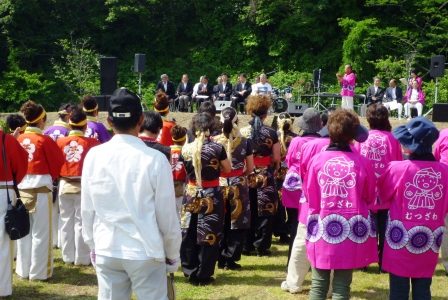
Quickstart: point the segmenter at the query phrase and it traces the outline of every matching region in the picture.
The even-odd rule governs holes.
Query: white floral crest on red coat
[[[412,210],[420,208],[434,209],[435,201],[441,199],[443,195],[443,185],[439,183],[441,177],[441,173],[436,171],[432,168],[426,168],[420,170],[415,174],[413,178],[413,182],[407,182],[405,185],[404,197],[409,200],[408,209]]]
[[[348,194],[347,189],[350,189],[354,187],[356,183],[356,175],[353,169],[354,163],[353,161],[349,161],[342,157],[336,157],[332,158],[325,163],[322,170],[318,172],[318,182],[322,189],[321,193],[323,198],[336,197],[347,198]]]
[[[34,156],[34,152],[36,151],[36,147],[31,141],[29,138],[26,138],[22,141],[21,146],[27,151],[28,155],[28,160],[29,162],[33,160]]]
[[[81,159],[81,155],[83,152],[83,146],[78,144],[77,142],[73,140],[69,144],[64,147],[64,152],[66,155],[66,160],[69,162],[79,162]]]

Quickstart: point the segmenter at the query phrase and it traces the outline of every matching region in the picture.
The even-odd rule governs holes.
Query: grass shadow
[[[73,296],[67,295],[57,295],[50,293],[42,292],[41,287],[37,285],[24,285],[19,288],[15,288],[12,295],[8,297],[0,297],[0,299],[11,300],[33,300],[37,299],[56,300],[70,299],[77,300],[93,300],[97,298],[96,296],[80,295]]]
[[[53,277],[47,281],[50,284],[63,284],[79,286],[97,286],[97,278],[94,272],[92,273],[91,267],[70,265],[66,264],[60,259],[55,259],[55,264],[53,272]]]

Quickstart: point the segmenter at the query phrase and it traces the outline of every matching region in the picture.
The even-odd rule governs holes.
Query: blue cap
[[[413,153],[419,154],[432,153],[432,146],[439,137],[439,132],[433,123],[424,117],[416,117],[411,120],[405,125],[399,126],[393,130],[393,134],[398,141],[407,149]]]

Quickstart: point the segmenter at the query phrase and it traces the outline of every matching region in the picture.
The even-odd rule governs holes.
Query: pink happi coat
[[[448,164],[448,129],[443,129],[440,133],[439,137],[434,146],[434,155],[436,159],[437,160],[443,163]]]
[[[375,191],[376,179],[373,175],[373,169],[369,161],[364,157],[355,152],[334,150],[327,150],[311,158],[304,183],[304,192],[309,205],[307,228],[307,255],[312,267],[325,270],[336,269],[352,269],[364,267],[378,261],[376,231],[369,213],[368,206],[375,201]]]
[[[292,139],[292,140],[289,146],[287,154],[285,158],[285,162],[288,168],[283,185],[282,192],[282,202],[284,207],[290,208],[294,208],[299,209],[299,200],[301,196],[302,181],[300,177],[300,165],[302,146],[308,142],[318,138],[318,136],[299,136]]]
[[[341,84],[342,87],[341,92],[341,96],[349,96],[353,97],[356,85],[356,74],[352,72],[353,73],[348,74],[344,74]]]
[[[309,163],[312,158],[317,154],[322,152],[326,150],[330,143],[330,137],[323,137],[321,138],[312,140],[302,146],[302,153],[300,163],[300,176],[305,182]],[[304,193],[302,193],[300,200],[300,208],[299,212],[298,217],[300,223],[306,225],[308,217],[308,203],[306,200]]]
[[[386,271],[398,276],[417,278],[432,278],[438,259],[439,251],[442,241],[443,234],[445,230],[444,221],[445,216],[448,212],[448,166],[434,161],[426,161],[408,160],[400,162],[391,162],[388,167],[378,181],[378,186],[380,201],[389,206],[389,218],[387,226],[384,247],[382,268]]]

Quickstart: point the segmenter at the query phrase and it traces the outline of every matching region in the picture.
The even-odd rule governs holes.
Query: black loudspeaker
[[[430,74],[430,75],[432,78],[441,77],[443,76],[445,68],[445,56],[441,55],[438,55],[431,57]]]
[[[308,104],[302,103],[300,103],[288,102],[288,107],[287,112],[292,116],[298,117],[299,116],[303,115],[304,111],[309,107]]]
[[[117,88],[117,57],[100,57],[100,91],[101,95],[111,95]]]
[[[435,103],[434,105],[433,103],[432,121],[435,122],[448,122],[448,104],[444,103]]]
[[[143,73],[145,69],[146,57],[146,55],[145,54],[141,54],[137,53],[136,55],[135,53],[134,64],[134,72],[137,73]]]
[[[99,111],[108,111],[110,107],[110,95],[102,95],[98,96],[94,96],[98,104],[98,107]]]

